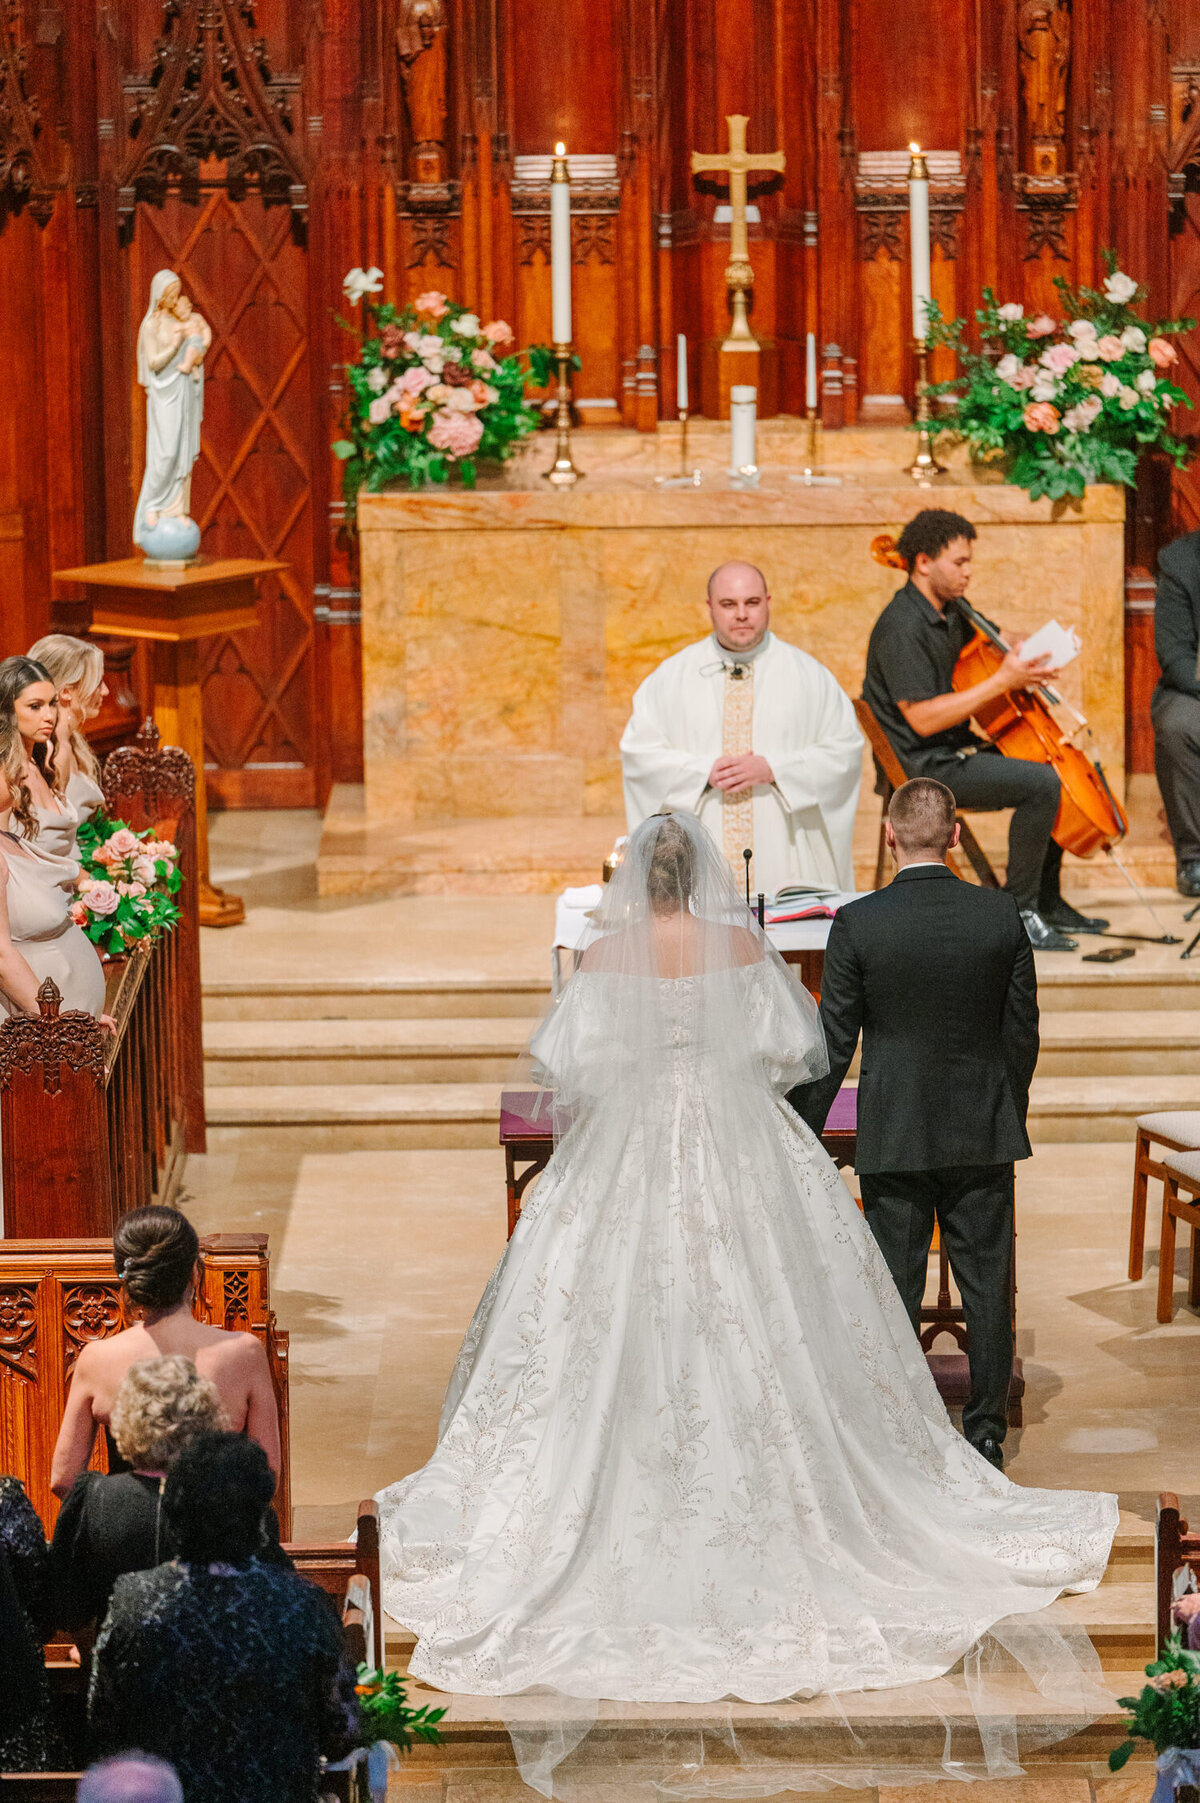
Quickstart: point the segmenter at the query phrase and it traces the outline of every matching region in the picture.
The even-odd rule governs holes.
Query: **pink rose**
[[[392,401],[389,394],[385,393],[371,401],[368,410],[368,420],[371,425],[378,425],[384,423],[390,416],[392,408]]]
[[[1039,360],[1042,366],[1057,376],[1063,376],[1080,358],[1080,353],[1074,346],[1064,343],[1058,343],[1047,348],[1042,354]]]
[[[71,919],[78,927],[85,927],[89,918],[88,909],[83,900],[79,899],[72,903],[69,910]]]
[[[407,369],[399,380],[398,386],[401,397],[419,395],[433,383],[434,377],[422,366],[414,366]]]
[[[1023,413],[1023,423],[1029,431],[1043,431],[1050,435],[1056,435],[1059,429],[1059,413],[1049,402],[1036,402],[1028,404]]]
[[[1147,347],[1148,353],[1157,367],[1163,370],[1178,361],[1178,352],[1167,340],[1161,337],[1152,337]]]
[[[152,885],[157,879],[157,873],[155,861],[152,857],[143,855],[133,861],[133,868],[136,878],[145,885]]]
[[[1099,339],[1097,350],[1099,355],[1103,360],[1111,362],[1120,359],[1125,353],[1125,348],[1122,344],[1120,338],[1110,333]]]
[[[1039,338],[1051,335],[1056,330],[1056,322],[1047,313],[1043,313],[1027,324],[1027,334],[1033,338]]]
[[[479,403],[470,388],[460,387],[453,388],[444,404],[445,409],[454,412],[465,414],[474,413],[477,409]]]
[[[111,915],[117,910],[121,899],[117,888],[106,882],[99,882],[91,885],[84,895],[84,904],[90,914],[103,917]]]
[[[415,298],[413,305],[416,312],[438,320],[445,316],[448,310],[446,296],[439,291],[430,290],[423,293]]]
[[[109,851],[122,858],[139,853],[142,847],[140,839],[129,828],[120,828],[106,842]]]
[[[428,434],[428,442],[436,449],[444,451],[456,458],[468,456],[475,451],[483,435],[483,424],[472,414],[467,414],[441,409],[434,415]]]
[[[419,348],[422,336],[423,335],[415,331],[410,331],[403,334],[403,343],[408,349],[416,354],[420,354]]]
[[[492,345],[504,343],[512,340],[513,334],[508,324],[502,320],[494,320],[489,322],[482,327],[482,335]]]
[[[172,863],[177,862],[178,852],[174,842],[163,840],[148,840],[143,843],[143,852],[146,857]]]
[[[120,855],[112,851],[110,842],[98,845],[93,854],[93,860],[107,869],[122,861]]]
[[[497,368],[496,361],[489,351],[482,349],[477,349],[471,353],[470,362],[476,370],[486,373]]]

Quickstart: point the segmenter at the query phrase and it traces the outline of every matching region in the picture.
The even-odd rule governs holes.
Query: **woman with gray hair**
[[[204,1434],[223,1430],[227,1425],[216,1385],[182,1355],[171,1355],[135,1362],[123,1379],[111,1410],[110,1431],[120,1458],[128,1469],[110,1475],[85,1470],[75,1481],[59,1515],[50,1552],[55,1612],[59,1625],[74,1630],[103,1619],[115,1579],[122,1573],[150,1569],[173,1556],[162,1528],[161,1501],[166,1472],[180,1452]],[[279,1559],[277,1526],[272,1550],[263,1552],[268,1559]]]

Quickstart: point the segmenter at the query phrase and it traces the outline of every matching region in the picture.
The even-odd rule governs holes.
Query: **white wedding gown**
[[[931,1679],[948,1671],[992,1624],[1100,1582],[1118,1518],[1113,1496],[1016,1487],[953,1430],[881,1256],[827,1154],[782,1098],[787,1087],[820,1069],[825,1054],[811,1002],[772,953],[758,959],[668,981],[605,961],[574,976],[533,1042],[535,1055],[575,1112],[480,1302],[451,1377],[436,1452],[424,1468],[381,1493],[384,1607],[418,1636],[411,1673],[443,1690],[500,1695],[546,1685],[571,1698],[695,1702],[734,1697],[754,1702]]]

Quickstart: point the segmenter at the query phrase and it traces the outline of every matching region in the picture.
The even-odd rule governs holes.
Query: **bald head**
[[[77,1792],[77,1803],[183,1803],[182,1787],[173,1767],[156,1757],[138,1752],[131,1752],[95,1763],[82,1775]]]
[[[730,651],[749,651],[760,643],[769,627],[770,599],[764,575],[755,565],[733,559],[714,570],[707,582],[707,602],[716,638],[721,645]]]

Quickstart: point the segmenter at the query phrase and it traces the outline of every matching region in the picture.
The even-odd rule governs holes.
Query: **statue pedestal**
[[[214,888],[210,881],[204,767],[204,742],[198,642],[202,638],[245,630],[257,624],[256,599],[260,580],[289,566],[280,562],[243,559],[204,559],[180,568],[155,567],[138,557],[53,572],[56,581],[85,587],[92,609],[92,631],[153,642],[154,717],[163,743],[179,745],[190,755],[196,771],[196,813],[200,924],[207,926],[235,925],[245,918],[242,899]]]

